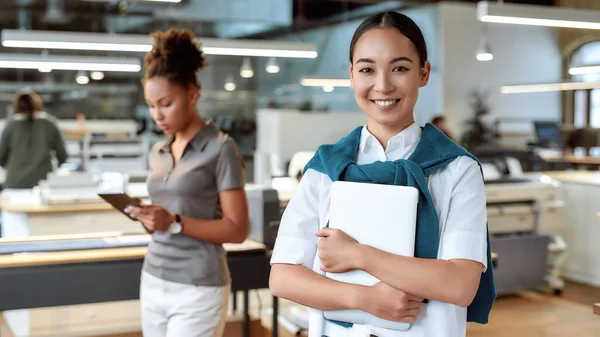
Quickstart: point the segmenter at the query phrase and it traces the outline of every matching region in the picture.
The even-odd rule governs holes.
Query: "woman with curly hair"
[[[193,34],[186,29],[152,33],[154,41],[153,49],[145,56],[144,96],[154,121],[168,137],[154,146],[149,157],[150,172],[146,183],[152,203],[129,209],[130,214],[139,220],[152,237],[144,262],[140,290],[143,335],[147,337],[203,337],[222,336],[230,291],[230,278],[223,243],[242,243],[250,230],[247,200],[244,188],[243,163],[240,152],[235,142],[210,121],[204,120],[198,112],[196,103],[200,97],[200,85],[195,74],[204,66],[204,55],[194,42]]]

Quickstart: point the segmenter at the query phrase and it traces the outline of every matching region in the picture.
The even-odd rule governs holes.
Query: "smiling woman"
[[[420,88],[427,85],[431,68],[423,35],[417,25],[407,16],[394,12],[383,12],[367,18],[356,30],[350,46],[350,67],[351,83],[357,103],[368,118],[367,125],[358,127],[336,144],[321,146],[308,164],[298,186],[283,215],[272,257],[270,287],[273,294],[313,308],[309,322],[309,337],[379,336],[402,337],[432,336],[441,337],[465,337],[467,320],[486,324],[495,296],[483,179],[477,160],[429,123],[423,128],[416,125],[413,114]],[[328,228],[331,185],[336,181],[344,181],[411,186],[419,190],[414,257],[395,255],[360,243],[362,238],[352,238],[341,230]],[[323,311],[358,310],[385,320],[408,323],[410,327],[404,332],[363,323],[368,320],[343,322],[326,320]],[[344,273],[361,269],[381,281],[372,287],[339,282],[327,277],[325,273]],[[375,224],[364,223],[377,232]]]
[[[151,337],[180,336],[222,336],[230,289],[230,277],[222,244],[244,242],[249,230],[248,207],[244,187],[243,160],[236,144],[212,122],[203,120],[197,109],[196,103],[200,97],[200,85],[195,74],[204,64],[204,55],[193,40],[193,34],[185,29],[153,33],[154,47],[145,57],[144,95],[152,118],[169,138],[154,145],[149,158],[150,171],[147,183],[152,204],[135,207],[129,207],[128,211],[152,236],[144,262],[140,290],[143,335]]]
[[[417,26],[407,25],[399,25],[395,16],[389,16],[387,23],[383,21],[374,28],[367,24],[355,33],[350,49],[350,63],[351,85],[354,90],[356,99],[360,107],[369,117],[371,130],[376,136],[381,135],[378,139],[385,147],[389,139],[410,125],[414,123],[413,110],[417,100],[419,88],[427,84],[431,67],[427,57],[427,51],[423,36]],[[401,31],[396,26],[402,27]]]

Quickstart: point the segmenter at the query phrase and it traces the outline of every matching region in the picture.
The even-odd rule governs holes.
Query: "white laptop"
[[[419,193],[415,187],[335,181],[332,185],[330,200],[330,216],[329,227],[340,229],[362,244],[369,245],[384,251],[403,256],[414,256],[416,229],[417,208]],[[411,325],[407,323],[388,321],[359,310],[344,310],[340,311],[325,311],[324,315],[327,319],[398,330],[407,330]],[[379,280],[366,272],[358,270],[345,273],[325,273],[327,277],[338,281],[369,286],[376,284]]]

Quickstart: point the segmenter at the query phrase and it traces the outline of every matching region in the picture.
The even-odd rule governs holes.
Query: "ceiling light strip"
[[[558,7],[518,4],[500,4],[488,1],[480,1],[477,5],[477,16],[479,20],[483,22],[509,24],[541,26],[600,30],[600,11],[594,10],[584,10]]]
[[[516,85],[502,86],[500,90],[502,94],[528,93],[539,92],[565,91],[580,90],[584,90],[600,88],[600,82],[564,82],[560,83],[531,84],[523,85]]]
[[[116,34],[68,32],[2,30],[2,45],[7,47],[50,49],[88,50],[127,52],[149,52],[152,47],[152,38],[147,35]],[[318,55],[315,44],[280,41],[231,39],[197,38],[198,42],[202,42],[202,48],[206,55],[248,56],[294,58],[316,58]]]
[[[78,56],[64,56],[50,55],[46,56],[27,54],[0,54],[0,68],[25,69],[40,69],[102,71],[113,72],[138,72],[142,69],[138,59],[134,58],[120,58],[100,57]]]
[[[350,79],[335,78],[325,78],[309,77],[305,77],[300,80],[300,84],[303,86],[316,87],[351,87]]]
[[[76,42],[45,41],[34,40],[30,41],[16,40],[10,40],[2,42],[3,46],[7,47],[26,48],[53,49],[73,50],[104,51],[140,52],[147,52],[151,50],[153,46],[146,44],[126,44],[104,43]]]
[[[597,66],[585,66],[571,67],[569,70],[569,74],[572,75],[580,75],[593,74],[600,73],[600,65],[595,65]]]
[[[13,93],[25,87],[29,88],[39,93],[58,93],[71,90],[81,89],[75,82],[69,83],[57,83],[47,84],[36,82],[4,82],[0,81],[0,92],[6,92]],[[89,92],[110,94],[114,95],[119,94],[129,94],[138,92],[138,87],[133,84],[87,84],[85,90]]]
[[[89,63],[72,63],[56,62],[34,61],[4,61],[0,60],[0,68],[25,69],[39,69],[64,70],[76,70],[99,71],[129,72],[139,72],[141,69],[139,65],[117,64]]]

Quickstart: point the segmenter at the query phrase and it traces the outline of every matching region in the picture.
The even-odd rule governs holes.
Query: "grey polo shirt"
[[[235,141],[219,130],[215,124],[209,121],[188,143],[178,163],[174,167],[170,146],[173,141],[172,137],[155,145],[150,154],[149,161],[150,171],[147,182],[148,191],[152,202],[180,215],[200,219],[218,219],[223,216],[219,200],[219,191],[244,187],[243,160]],[[231,282],[225,252],[221,245],[203,241],[180,234],[174,235],[164,232],[154,232],[144,262],[143,270],[163,280],[200,286],[222,286]]]

